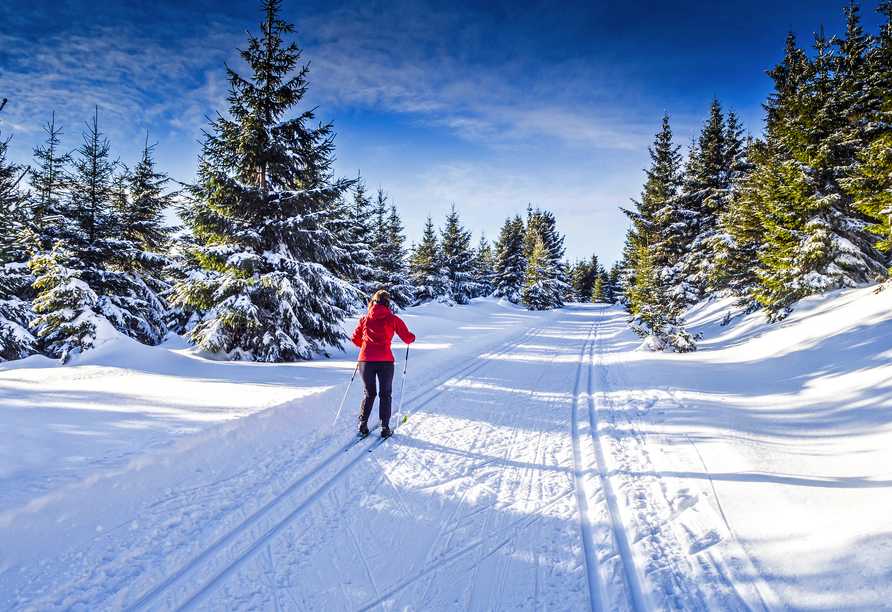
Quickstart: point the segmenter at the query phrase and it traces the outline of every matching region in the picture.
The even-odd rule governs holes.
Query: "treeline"
[[[856,4],[846,7],[847,25],[844,37],[827,38],[821,28],[809,53],[799,47],[794,33],[787,35],[785,59],[768,73],[775,85],[765,104],[765,129],[761,138],[746,137],[733,110],[725,113],[716,99],[684,164],[666,116],[650,151],[651,163],[640,199],[627,214],[633,222],[626,239],[619,283],[620,299],[630,313],[633,328],[656,349],[695,350],[697,340],[685,331],[681,313],[689,306],[708,297],[736,295],[737,315],[762,309],[773,322],[784,318],[798,300],[815,293],[888,279],[892,212],[892,2],[884,0],[876,10],[887,18],[876,36],[864,33]]]
[[[294,28],[278,18],[281,0],[263,0],[262,36],[250,36],[242,56],[251,71],[247,78],[227,68],[230,84],[228,116],[217,115],[205,133],[196,181],[173,192],[170,177],[157,171],[148,135],[141,160],[132,168],[110,158],[110,144],[100,131],[98,110],[84,132],[82,145],[71,153],[62,151],[61,130],[52,119],[29,168],[7,160],[7,139],[0,142],[0,362],[42,353],[66,361],[74,354],[92,347],[98,339],[120,332],[150,346],[160,343],[168,332],[185,334],[194,345],[236,359],[277,362],[307,359],[343,342],[342,319],[362,309],[377,289],[389,290],[398,308],[431,300],[460,304],[493,293],[533,309],[559,308],[572,292],[567,282],[563,243],[552,213],[537,209],[507,220],[494,247],[482,236],[475,247],[454,206],[438,233],[429,218],[420,242],[407,249],[399,214],[382,189],[371,195],[363,178],[335,178],[332,168],[334,153],[332,125],[314,123],[313,111],[287,118],[307,90],[307,67],[299,68],[300,49],[283,41]],[[175,205],[184,227],[168,227],[164,214]]]

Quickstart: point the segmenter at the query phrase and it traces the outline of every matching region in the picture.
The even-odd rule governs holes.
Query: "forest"
[[[264,0],[261,30],[240,53],[247,73],[228,68],[228,111],[217,115],[205,131],[195,181],[183,186],[157,170],[148,134],[141,159],[131,168],[114,159],[96,109],[77,149],[66,152],[53,114],[44,127],[46,137],[27,164],[7,159],[9,136],[0,136],[0,361],[42,354],[65,361],[111,333],[122,333],[148,345],[160,344],[168,333],[185,334],[193,344],[232,359],[275,362],[309,359],[343,346],[342,320],[362,310],[377,289],[389,290],[398,309],[431,301],[465,305],[473,298],[494,295],[534,310],[552,309],[574,301],[619,303],[628,311],[630,324],[655,350],[695,351],[697,338],[685,330],[683,311],[700,301],[733,294],[739,315],[762,309],[771,321],[782,320],[803,296],[887,280],[892,246],[892,2],[884,1],[877,10],[887,19],[876,35],[863,32],[857,5],[849,4],[844,37],[818,35],[808,51],[789,32],[783,61],[768,72],[774,87],[766,102],[762,136],[749,136],[733,111],[714,98],[700,132],[683,157],[666,115],[649,151],[651,162],[641,194],[624,213],[631,219],[622,259],[608,270],[596,257],[569,263],[554,214],[540,206],[506,219],[493,245],[482,234],[475,245],[454,204],[439,230],[429,216],[421,237],[408,246],[399,214],[383,188],[371,193],[364,177],[335,177],[333,125],[314,122],[314,111],[298,109],[307,88],[308,65],[301,65],[301,49],[285,40],[295,29],[280,18],[281,0]],[[182,224],[171,228],[167,211],[175,209]]]

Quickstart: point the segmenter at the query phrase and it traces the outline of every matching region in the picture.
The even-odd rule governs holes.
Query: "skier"
[[[351,338],[352,342],[361,349],[358,359],[359,363],[358,367],[364,388],[364,395],[362,400],[359,427],[359,433],[364,436],[369,433],[367,422],[371,413],[377,392],[376,381],[380,384],[379,414],[381,422],[381,435],[384,439],[392,434],[389,424],[392,408],[392,384],[394,373],[394,358],[389,346],[395,332],[405,344],[411,344],[415,339],[415,335],[408,330],[404,322],[390,311],[390,294],[384,290],[378,290],[372,298],[368,306],[369,314],[361,318]]]

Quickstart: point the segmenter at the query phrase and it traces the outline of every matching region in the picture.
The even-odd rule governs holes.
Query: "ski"
[[[380,427],[380,423],[379,423],[370,428],[369,433],[364,435],[357,433],[354,440],[348,445],[344,452],[347,452],[360,442],[364,440],[375,431]]]
[[[386,438],[382,438],[375,442],[368,450],[369,454],[373,451],[384,442],[394,435],[397,429],[401,426],[407,421],[408,415],[404,415],[398,422],[391,435]]]

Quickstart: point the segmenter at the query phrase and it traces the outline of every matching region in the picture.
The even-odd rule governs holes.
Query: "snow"
[[[0,366],[0,610],[638,610],[892,610],[892,346],[892,292],[862,287],[804,299],[781,324],[768,324],[759,312],[719,326],[734,300],[703,302],[684,314],[688,331],[703,334],[697,353],[673,354],[634,350],[641,344],[619,308],[580,304],[549,312],[525,312],[506,300],[476,299],[465,307],[430,302],[400,314],[419,340],[410,347],[403,411],[410,419],[372,453],[373,436],[350,448],[361,389],[355,380],[340,419],[331,425],[353,371],[358,348],[310,363],[268,364],[220,361],[174,337],[153,348],[100,328],[95,348],[72,358],[66,367],[39,355]],[[402,364],[398,362],[394,409],[400,400]],[[402,361],[406,348],[396,343],[393,353]]]

